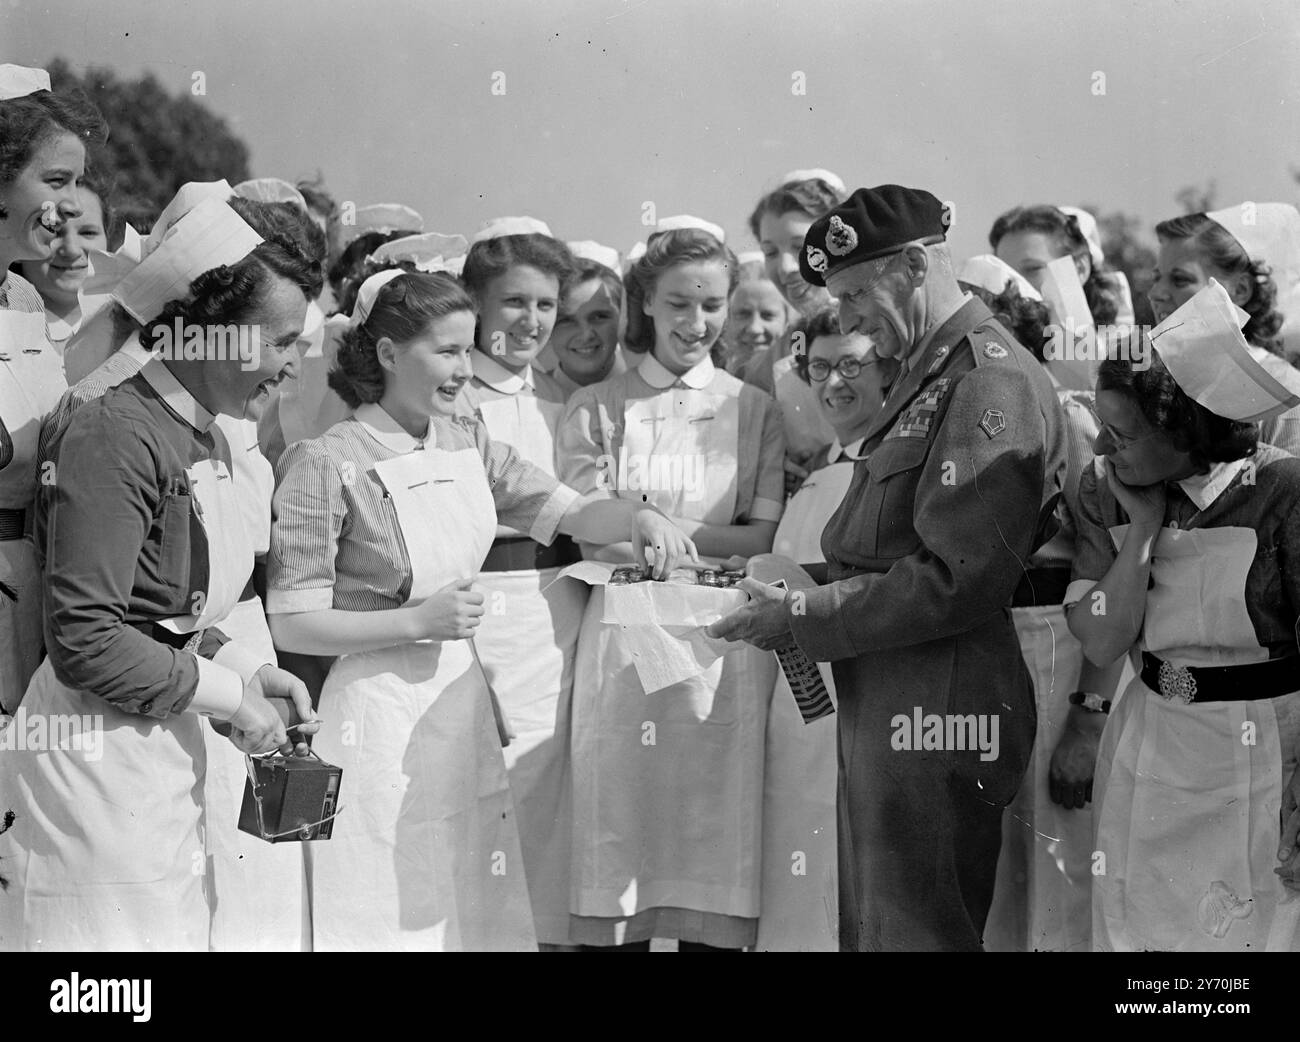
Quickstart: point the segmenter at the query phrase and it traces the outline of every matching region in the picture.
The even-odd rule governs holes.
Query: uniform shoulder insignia
[[[993,359],[999,359],[1007,357],[1009,352],[1004,346],[999,343],[990,340],[985,343],[983,348],[983,352],[986,357]]]
[[[927,375],[931,375],[940,370],[949,352],[949,348],[945,345],[938,348],[935,352],[934,357],[927,371]]]
[[[1005,430],[1007,426],[1004,411],[996,409],[986,409],[978,425],[988,438],[992,439]]]

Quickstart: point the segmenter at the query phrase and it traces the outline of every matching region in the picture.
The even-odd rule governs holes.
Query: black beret
[[[890,184],[857,190],[843,203],[814,222],[806,234],[800,257],[801,276],[810,284],[824,286],[829,275],[837,270],[895,252],[905,244],[918,241],[927,244],[943,241],[951,221],[950,208],[929,192]]]

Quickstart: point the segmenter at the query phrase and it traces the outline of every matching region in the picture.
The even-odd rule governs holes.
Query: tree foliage
[[[138,79],[120,78],[113,70],[92,65],[79,74],[61,57],[48,66],[55,91],[74,85],[80,87],[99,108],[110,128],[109,142],[99,162],[111,180],[116,208],[137,230],[146,231],[156,216],[185,182],[226,179],[233,184],[248,177],[249,149],[220,116],[210,111],[200,99],[183,92],[173,95],[151,72]]]

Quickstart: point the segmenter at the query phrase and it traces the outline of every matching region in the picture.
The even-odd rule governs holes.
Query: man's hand
[[[293,702],[302,722],[295,729],[299,735],[315,733],[321,724],[312,709],[308,692],[301,680],[292,674],[269,664],[263,666],[245,686],[243,701],[231,721],[230,740],[246,754],[257,755],[277,750],[286,755],[308,756],[311,752],[305,741],[291,742],[278,712],[267,700],[267,696],[289,697]]]
[[[739,582],[736,587],[746,592],[750,598],[748,602],[708,627],[705,633],[710,637],[733,641],[744,641],[767,652],[795,645],[790,625],[790,614],[785,591],[748,577]]]

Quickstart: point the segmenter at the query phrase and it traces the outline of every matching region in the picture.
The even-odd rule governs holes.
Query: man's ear
[[[914,284],[919,285],[925,281],[930,265],[930,258],[924,247],[918,244],[909,244],[903,248],[902,255],[903,267],[909,278]]]

